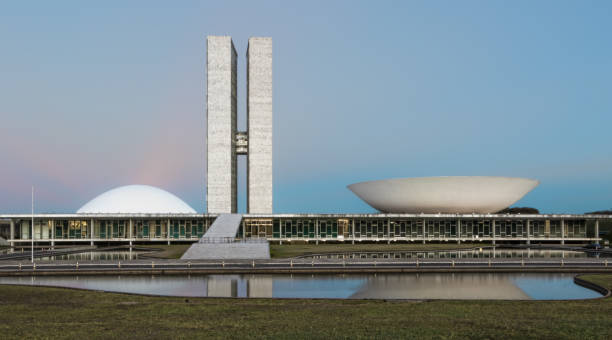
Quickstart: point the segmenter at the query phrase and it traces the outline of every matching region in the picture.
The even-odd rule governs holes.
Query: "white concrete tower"
[[[247,55],[247,129],[248,133],[247,196],[247,209],[248,213],[268,214],[273,212],[273,199],[272,148],[273,116],[272,87],[272,39],[268,37],[251,37],[248,44]]]
[[[237,200],[236,151],[235,144],[237,125],[237,54],[230,36],[207,36],[207,43],[207,130],[206,151],[207,163],[206,195],[208,213],[237,213]]]

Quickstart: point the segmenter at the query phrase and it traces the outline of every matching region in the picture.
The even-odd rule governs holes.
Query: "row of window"
[[[243,238],[266,238],[270,239],[299,238],[307,239],[370,238],[409,238],[504,237],[565,238],[581,238],[588,237],[586,220],[565,220],[563,233],[560,220],[530,220],[528,229],[526,220],[495,220],[494,226],[492,220],[399,220],[377,219],[296,219],[244,219],[236,237]],[[212,223],[214,219],[192,220],[134,220],[131,237],[138,239],[192,239],[202,237]],[[91,239],[91,221],[73,220],[57,220],[55,221],[34,221],[34,239]],[[95,220],[93,228],[93,239],[113,239],[130,237],[129,228],[130,220]],[[30,221],[22,221],[15,234],[16,239],[30,239]]]
[[[530,237],[539,238],[562,237],[561,226],[561,221],[529,221],[529,229],[526,221],[516,220],[496,220],[494,229],[493,222],[489,220],[463,220],[459,222],[455,220],[416,220],[390,221],[386,219],[375,220],[323,219],[273,219],[261,220],[249,220],[243,223],[244,231],[240,230],[239,235],[248,238],[302,238],[306,239],[321,238],[424,238],[489,237]],[[564,221],[565,231],[564,237],[570,238],[577,237],[587,237],[586,221],[569,220],[571,221]]]
[[[164,239],[168,238],[175,239],[189,239],[202,237],[211,225],[212,220],[138,220],[133,222],[132,238],[145,239],[153,239],[157,238]],[[91,238],[91,228],[90,221],[71,220],[59,220],[57,221],[35,221],[34,226],[34,239],[87,239]],[[98,239],[107,239],[128,238],[130,222],[127,220],[103,220],[94,222],[93,231],[93,238]],[[15,236],[16,239],[30,239],[30,234],[31,230],[29,221],[23,221]]]

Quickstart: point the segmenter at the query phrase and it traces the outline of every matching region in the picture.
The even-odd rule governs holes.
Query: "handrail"
[[[83,262],[69,263],[63,262],[57,263],[44,261],[32,263],[22,263],[0,264],[0,272],[29,272],[73,270],[80,271],[93,270],[110,271],[117,270],[121,271],[140,270],[163,270],[170,269],[177,270],[218,269],[222,268],[237,269],[244,269],[251,268],[264,269],[274,267],[282,269],[317,267],[334,269],[347,268],[374,268],[378,267],[397,268],[452,268],[522,268],[529,267],[550,268],[598,268],[608,270],[612,269],[607,260],[591,261],[456,261],[382,261],[302,261],[294,259],[287,260],[245,260],[185,261],[143,261],[137,260],[125,262]]]

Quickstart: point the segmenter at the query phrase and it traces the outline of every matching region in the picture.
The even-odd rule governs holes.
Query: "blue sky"
[[[516,204],[536,207],[542,211],[575,213],[612,208],[612,46],[610,42],[612,3],[608,1],[235,1],[115,1],[93,2],[71,1],[0,2],[0,212],[29,212],[31,184],[35,185],[38,212],[73,212],[97,194],[117,186],[138,183],[158,186],[179,196],[199,211],[204,211],[205,59],[205,35],[232,35],[239,55],[239,126],[245,128],[245,53],[249,36],[271,36],[274,40],[274,212],[373,212],[345,187],[358,181],[397,177],[460,175],[520,176],[540,179],[541,185]],[[244,212],[244,194],[238,204]],[[244,177],[238,183],[244,189]]]

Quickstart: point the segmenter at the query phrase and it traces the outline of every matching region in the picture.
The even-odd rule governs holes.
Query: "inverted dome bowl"
[[[349,189],[368,204],[382,213],[494,213],[510,206],[536,187],[540,181],[523,178],[480,176],[450,176],[442,177],[402,178],[362,182],[349,185]]]

